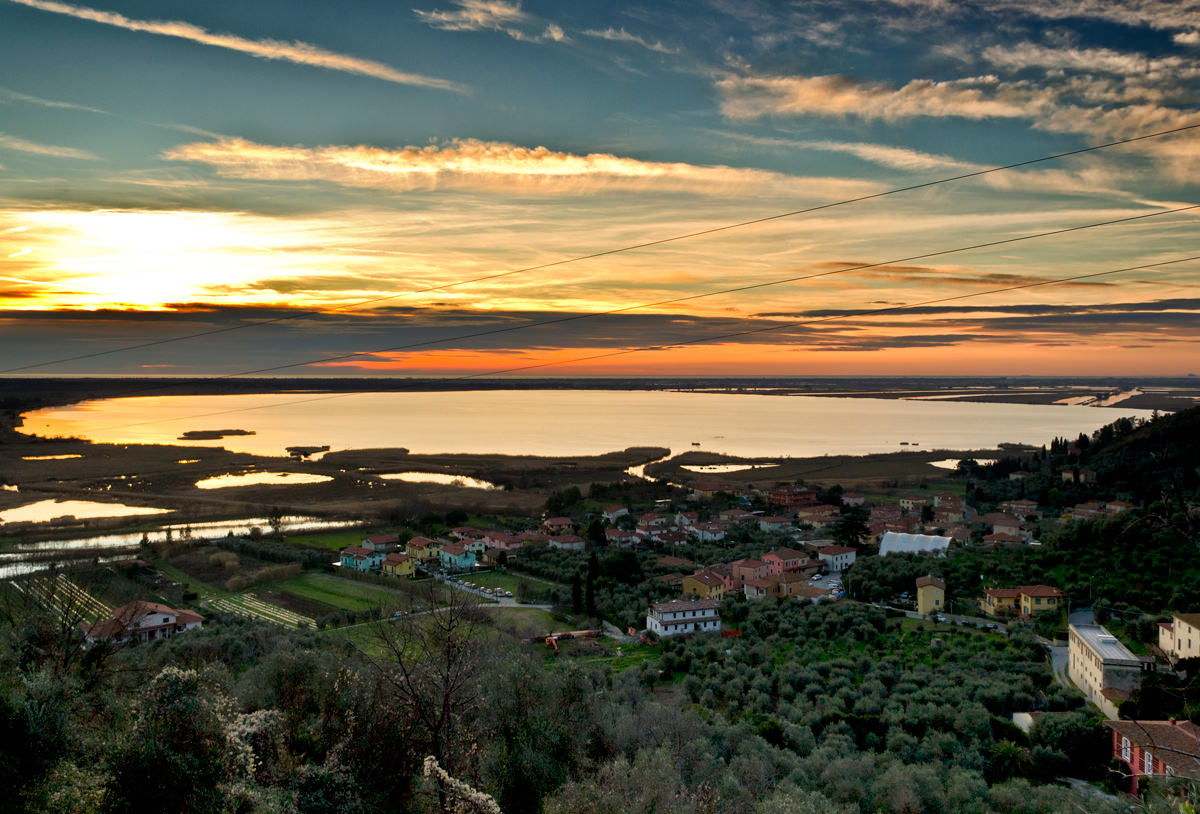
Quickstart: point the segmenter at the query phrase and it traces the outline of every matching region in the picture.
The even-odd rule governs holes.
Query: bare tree
[[[481,697],[481,679],[490,646],[480,637],[484,616],[475,603],[465,594],[453,591],[450,599],[438,602],[431,582],[427,609],[400,619],[379,623],[378,634],[386,655],[375,664],[396,693],[396,698],[419,723],[428,738],[428,749],[440,766],[453,775],[459,767],[459,759],[474,748],[475,740],[467,725]]]

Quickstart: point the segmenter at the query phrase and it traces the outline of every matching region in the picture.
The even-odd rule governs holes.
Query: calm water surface
[[[698,449],[747,457],[804,456],[922,450],[986,448],[1005,442],[1043,444],[1057,436],[1074,437],[1125,416],[1149,417],[1151,411],[1059,405],[1020,405],[908,400],[650,391],[565,391],[547,390],[354,394],[316,399],[295,394],[164,397],[101,400],[34,412],[26,415],[26,430],[49,436],[77,436],[108,443],[162,443],[214,447],[263,455],[284,455],[287,445],[330,445],[331,449],[404,447],[415,453],[478,453],[560,455],[600,454],[633,446],[666,446],[677,452]],[[184,431],[226,428],[252,430],[254,435],[190,442],[176,440]]]

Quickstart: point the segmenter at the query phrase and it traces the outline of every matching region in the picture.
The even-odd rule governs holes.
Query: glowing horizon
[[[1198,121],[1187,103],[1200,76],[1187,18],[1156,2],[1088,13],[1125,33],[1124,48],[1091,41],[1088,27],[1025,8],[1022,33],[997,31],[987,10],[961,10],[934,23],[915,3],[910,16],[838,16],[830,6],[821,28],[868,54],[854,69],[794,15],[774,20],[778,44],[763,41],[754,21],[719,12],[737,58],[669,10],[640,32],[606,11],[497,3],[511,12],[486,20],[448,7],[380,17],[380,33],[319,15],[285,38],[267,7],[218,15],[181,4],[155,15],[42,0],[0,4],[5,125],[0,136],[0,349],[15,367],[195,333],[220,334],[36,370],[40,373],[212,375],[438,340],[430,349],[294,368],[298,375],[479,372],[742,332],[736,340],[589,360],[558,368],[568,375],[828,375],[840,372],[954,375],[1192,373],[1200,364],[1194,333],[1200,311],[1195,263],[962,300],[951,307],[862,315],[855,312],[1200,255],[1194,213],[700,299],[700,294],[1173,208],[1194,201],[1198,137],[1191,132],[739,229],[465,285],[455,283],[851,198]],[[49,37],[90,42],[87,62],[53,66],[28,43]],[[123,53],[177,69],[170,80],[126,74]],[[624,309],[624,314],[509,331],[512,326]],[[824,61],[819,74],[781,58],[794,52]],[[383,47],[382,30],[409,47],[403,61]],[[928,26],[970,49],[929,42]],[[896,36],[886,45],[868,32],[885,24]]]

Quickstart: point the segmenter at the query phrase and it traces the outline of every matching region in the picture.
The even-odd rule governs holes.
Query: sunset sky
[[[956,0],[590,3],[447,0],[341,3],[0,0],[0,370],[30,374],[456,375],[507,371],[509,375],[1200,374],[1200,260],[941,303],[933,300],[1200,256],[1200,209],[918,260],[908,258],[1200,204],[1200,129],[692,238],[509,275],[493,276],[1200,122],[1200,3],[1193,0]]]

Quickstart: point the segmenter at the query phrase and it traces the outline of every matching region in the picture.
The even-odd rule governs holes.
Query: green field
[[[364,538],[381,532],[362,529],[350,529],[340,531],[289,536],[284,539],[286,543],[296,545],[338,551],[351,546],[359,546]]]
[[[275,589],[327,605],[335,609],[359,611],[377,607],[392,609],[408,604],[403,597],[387,590],[321,573],[307,572],[287,580],[271,585]]]
[[[472,575],[466,579],[478,586],[489,588],[499,588],[511,592],[513,596],[531,602],[540,603],[549,601],[551,586],[543,582],[503,572],[492,571]]]
[[[606,638],[560,641],[560,653],[549,662],[561,666],[573,663],[580,664],[604,664],[617,673],[639,665],[644,662],[657,660],[662,652],[660,647],[633,643],[621,644]]]

